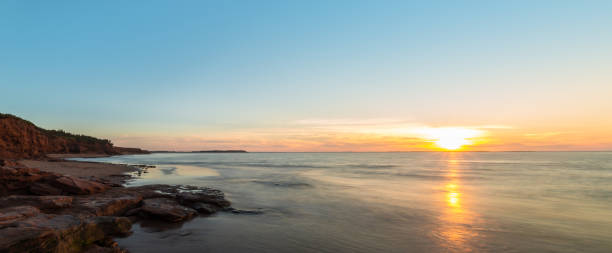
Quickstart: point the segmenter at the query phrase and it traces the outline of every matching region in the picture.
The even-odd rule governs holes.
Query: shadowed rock
[[[96,217],[91,219],[85,220],[69,215],[61,215],[39,214],[39,215],[22,220],[14,222],[11,227],[5,228],[0,230],[0,252],[80,252],[85,250],[89,245],[99,241],[103,241],[113,235],[122,235],[126,233],[130,230],[131,226],[129,219],[121,217]]]
[[[40,210],[34,207],[30,206],[16,206],[0,209],[0,228],[3,228],[9,226],[15,222],[26,218],[38,215],[40,212]]]
[[[50,210],[66,208],[72,206],[73,198],[72,196],[42,196],[20,195],[13,195],[1,198],[0,199],[0,208],[19,205],[28,205],[36,207],[42,210]]]
[[[186,220],[196,215],[197,211],[191,208],[179,205],[178,202],[172,199],[164,198],[154,198],[152,199],[147,199],[143,201],[143,204],[140,210],[140,214],[148,218],[152,217],[161,219],[172,222],[178,222]]]

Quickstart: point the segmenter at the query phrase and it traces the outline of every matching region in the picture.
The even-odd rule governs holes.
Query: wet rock
[[[83,252],[88,253],[128,253],[128,251],[126,250],[120,249],[118,246],[114,245],[108,247],[104,247],[97,245],[94,244],[85,251]]]
[[[82,244],[79,236],[82,229],[82,221],[73,216],[65,215],[57,216],[45,214],[41,214],[25,220],[14,223],[13,226],[0,230],[0,252],[76,252],[79,246],[74,244]]]
[[[60,215],[40,214],[29,218],[15,222],[11,226],[0,230],[0,252],[81,252],[85,250],[95,243],[110,239],[108,235],[114,235],[123,234],[131,228],[131,224],[127,218],[107,217],[98,217],[87,220],[83,220],[71,215]]]
[[[197,211],[191,208],[180,205],[178,202],[172,199],[164,198],[155,198],[151,199],[145,199],[141,208],[140,214],[146,217],[153,217],[172,222],[178,222],[186,220],[196,215]]]
[[[233,214],[237,214],[252,215],[256,215],[261,214],[264,212],[260,210],[248,210],[238,209],[230,208],[226,208],[225,211],[228,211],[232,213]]]
[[[32,206],[14,206],[16,207],[11,207],[0,209],[0,229],[10,225],[15,222],[26,218],[38,215],[40,212],[40,210]]]
[[[145,186],[130,188],[131,190],[142,194],[145,199],[150,198],[170,198],[175,199],[182,205],[197,209],[199,208],[207,212],[213,211],[214,212],[224,208],[228,207],[232,204],[225,199],[223,192],[210,188],[191,186],[151,185],[147,185]]]
[[[134,216],[138,214],[140,212],[141,208],[133,208],[135,209],[131,209],[125,212],[124,215],[125,216],[129,217],[130,216]]]
[[[131,227],[131,222],[138,217],[152,218],[152,222],[168,221],[173,222],[183,221],[191,218],[199,212],[209,214],[229,207],[230,203],[224,197],[222,192],[208,188],[188,186],[153,185],[129,188],[119,187],[110,187],[105,180],[91,178],[93,181],[41,171],[34,169],[11,167],[0,167],[0,209],[0,237],[0,252],[123,252],[109,236],[120,236],[128,234]],[[126,215],[131,217],[114,217]]]
[[[182,237],[190,235],[193,233],[190,231],[180,231],[179,234],[179,236],[184,236]]]
[[[185,191],[177,193],[177,198],[181,204],[187,205],[191,205],[197,203],[203,203],[216,206],[220,208],[226,207],[230,205],[230,202],[225,199],[223,193],[220,191],[212,189],[207,189],[199,189],[191,191]]]
[[[196,210],[200,213],[207,214],[212,214],[220,210],[220,208],[216,206],[210,204],[204,203],[195,203],[189,206],[190,207]]]
[[[34,206],[42,210],[50,210],[66,208],[72,206],[73,198],[72,196],[42,196],[20,195],[12,195],[6,197],[0,198],[0,208],[4,207],[20,205],[27,205]]]
[[[125,217],[103,216],[98,216],[88,220],[88,226],[94,226],[94,228],[103,232],[107,236],[124,236],[129,235],[132,223],[129,219]]]

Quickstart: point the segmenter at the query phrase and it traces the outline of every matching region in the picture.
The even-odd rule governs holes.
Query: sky
[[[45,128],[58,129],[110,139],[117,145],[138,147],[153,150],[245,149],[251,151],[412,151],[449,149],[476,150],[612,150],[612,1],[186,1],[34,1],[4,0],[0,5],[0,112],[15,114]]]

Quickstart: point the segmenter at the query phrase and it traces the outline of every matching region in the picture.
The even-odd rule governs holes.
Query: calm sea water
[[[258,215],[240,215],[224,213],[198,218],[180,225],[166,226],[153,223],[135,224],[133,236],[117,240],[119,244],[134,253],[169,252],[612,252],[612,152],[422,152],[409,153],[301,153],[159,154],[82,159],[118,163],[157,165],[129,185],[159,183],[207,186],[222,189],[235,208],[264,211]]]

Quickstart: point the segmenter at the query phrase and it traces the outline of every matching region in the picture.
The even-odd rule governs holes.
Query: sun
[[[448,127],[444,128],[434,128],[426,129],[424,132],[427,138],[431,140],[437,146],[443,149],[448,150],[458,150],[465,146],[472,145],[474,141],[471,139],[483,135],[481,130],[458,127]]]
[[[440,139],[435,141],[435,144],[440,147],[449,150],[456,150],[462,147],[462,146],[471,144],[471,141],[465,139],[461,137],[456,137],[448,138],[450,137],[445,137],[444,138],[440,138]]]

